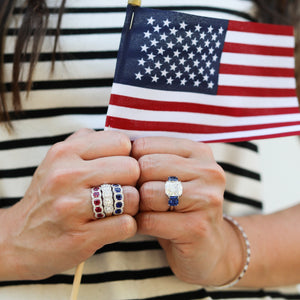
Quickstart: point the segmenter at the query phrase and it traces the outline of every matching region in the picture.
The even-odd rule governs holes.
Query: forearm
[[[252,287],[259,287],[287,285],[300,283],[300,217],[300,204],[290,208],[279,212],[267,215],[258,215],[236,218],[243,227],[249,238],[251,245],[251,260],[248,271],[242,280],[238,284],[239,286]]]

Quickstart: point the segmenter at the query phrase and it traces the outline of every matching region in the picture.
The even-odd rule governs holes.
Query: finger
[[[191,241],[191,237],[196,238],[202,230],[205,230],[206,220],[200,217],[202,216],[198,213],[189,213],[167,212],[145,212],[137,214],[136,218],[138,229],[138,233],[157,237],[158,238],[169,240],[175,242],[186,242]]]
[[[137,230],[137,226],[136,222],[134,218],[128,215],[124,214],[125,215],[115,216],[110,218],[106,218],[88,223],[84,225],[84,229],[87,233],[87,238],[94,246],[94,250],[101,248],[103,245],[118,242],[126,239],[135,235]]]
[[[75,132],[66,138],[66,140],[70,141],[71,140],[81,137],[82,137],[95,132],[95,131],[89,128],[83,128]]]
[[[101,157],[120,155],[124,155],[129,156],[131,149],[131,143],[129,139],[125,134],[114,131],[105,131],[97,132],[93,131],[89,133],[89,132],[84,130],[75,134],[67,139],[63,142],[58,144],[62,145],[59,150],[67,155],[71,153],[75,153],[79,156],[84,160],[92,160]]]
[[[199,161],[198,159],[190,158],[185,158],[180,156],[169,154],[152,154],[150,155],[144,155],[138,160],[141,172],[139,183],[140,184],[150,180],[154,181],[159,180],[167,180],[169,176],[176,176],[179,180],[184,181],[189,181],[198,178],[201,174],[203,169],[209,169],[212,165],[211,161]]]
[[[212,151],[208,145],[200,142],[196,142],[186,139],[177,138],[161,137],[146,137],[135,140],[132,147],[132,156],[138,159],[144,155],[149,154],[157,153],[161,153],[172,154],[188,158],[191,157],[207,159],[212,159]]]
[[[165,182],[157,181],[150,181],[152,182],[147,182],[142,185],[139,190],[140,196],[140,202],[139,206],[141,211],[149,211],[164,212],[169,210],[168,199],[165,193]],[[175,212],[189,212],[194,211],[205,208],[211,203],[209,198],[209,194],[206,192],[207,188],[198,183],[192,182],[186,182],[182,183],[183,191],[182,196],[180,196],[178,206],[174,207]],[[213,194],[209,190],[210,195]]]
[[[90,189],[83,189],[72,197],[66,197],[58,203],[56,204],[55,209],[57,213],[61,212],[61,216],[66,219],[69,218],[72,220],[76,220],[76,224],[84,224],[91,221],[94,221],[95,219],[92,202],[91,191]],[[139,206],[139,194],[137,190],[133,187],[129,186],[123,186],[124,204],[124,209],[123,213],[133,216],[137,214]]]
[[[85,186],[90,187],[98,185],[104,183],[114,183],[124,185],[130,185],[135,186],[138,179],[140,175],[140,170],[139,165],[137,161],[131,157],[123,156],[114,156],[112,157],[105,157],[84,163],[84,175],[81,179],[81,181]]]

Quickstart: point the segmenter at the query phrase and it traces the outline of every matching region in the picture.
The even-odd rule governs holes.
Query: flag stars
[[[195,26],[195,30],[196,32],[200,32],[200,31],[202,27],[201,28],[200,24],[199,24]]]
[[[184,44],[186,45],[183,45],[183,51],[184,51],[188,52],[189,48],[190,48],[188,44]]]
[[[201,32],[200,35],[200,39],[203,39],[204,40],[206,36],[207,35],[203,32]]]
[[[174,51],[174,57],[179,57],[179,56],[181,53],[178,49]]]
[[[149,30],[146,32],[144,32],[144,38],[150,38],[152,34],[152,32],[151,34]]]
[[[152,82],[157,82],[159,78],[160,77],[157,77],[156,73],[155,75],[150,78],[152,78]]]
[[[222,35],[224,31],[223,27],[221,27],[218,29],[218,33]]]
[[[192,41],[192,45],[195,46],[197,45],[198,41],[195,37]]]
[[[143,52],[147,52],[147,51],[149,47],[145,44],[142,46],[141,47],[141,51]]]
[[[170,63],[171,59],[172,58],[168,55],[169,56],[164,57],[164,61],[167,63]]]
[[[158,32],[162,29],[161,28],[158,24],[154,27],[152,28],[154,28],[154,32]]]
[[[184,68],[185,72],[189,73],[191,69],[192,68],[188,65]]]
[[[187,81],[185,78],[183,78],[180,83],[180,85],[185,86]]]
[[[181,65],[184,65],[186,61],[185,58],[182,57],[179,61],[180,66]]]
[[[150,25],[148,24],[153,25],[155,20],[151,15],[151,18],[147,19],[147,24]]]
[[[204,53],[201,57],[202,60],[205,61],[206,61],[207,57],[208,56]]]
[[[197,53],[201,53],[203,50],[204,49],[200,46],[198,47],[197,48]]]
[[[192,32],[191,30],[190,30],[186,32],[186,36],[190,38],[191,38],[193,33]]]
[[[212,33],[213,31],[213,27],[210,25],[208,28],[208,33]]]
[[[209,47],[210,45],[210,41],[208,40],[207,39],[204,43],[205,48],[206,47]]]
[[[176,78],[180,78],[179,79],[182,77],[183,73],[180,71],[179,70],[176,74]]]
[[[152,69],[149,67],[145,68],[146,75],[147,74],[151,74],[153,70],[154,69]]]
[[[211,62],[209,61],[206,62],[206,67],[209,68],[211,67]]]
[[[214,84],[211,80],[208,84],[208,88],[211,89],[213,89]]]
[[[154,39],[149,42],[151,42],[151,46],[155,46],[156,47],[159,42],[155,39]]]
[[[175,71],[177,67],[175,63],[174,62],[171,66],[170,64],[170,69],[173,71]]]
[[[178,37],[177,38],[177,42],[181,44],[183,44],[181,43],[185,40],[184,39],[182,36],[180,36]]]
[[[192,80],[194,80],[196,76],[196,74],[195,73],[191,73],[190,75],[189,73],[189,78]]]
[[[174,49],[172,48],[176,45],[172,43],[174,42],[170,41],[172,42],[167,43],[167,48],[172,49]]]
[[[138,65],[144,66],[144,65],[146,62],[143,58],[139,60],[138,61],[139,64]]]
[[[167,78],[167,84],[172,85],[172,84],[174,80],[172,77],[168,77],[170,78]]]
[[[199,87],[201,82],[197,79],[194,83],[195,88],[196,87]]]
[[[168,26],[172,23],[167,19],[163,21],[163,26],[168,27],[170,27]]]
[[[163,55],[165,51],[161,46],[158,50],[158,54]]]
[[[166,41],[166,40],[168,36],[164,33],[160,35],[160,39],[164,41]]]
[[[143,75],[139,72],[140,73],[135,73],[136,79],[137,80],[142,80]]]
[[[206,73],[203,77],[204,82],[205,81],[208,81],[209,77]]]
[[[161,76],[166,77],[168,73],[166,69],[165,69],[161,71]]]
[[[218,48],[221,46],[221,43],[218,41],[217,40],[215,47]]]
[[[191,51],[188,55],[188,58],[192,60],[194,59],[195,54],[192,52]]]
[[[203,75],[204,71],[204,68],[202,67],[200,67],[199,71],[198,69],[199,74]]]
[[[156,55],[153,54],[153,52],[149,53],[151,54],[147,54],[148,56],[149,61],[150,60],[154,60],[154,59]]]
[[[215,54],[212,58],[213,61],[216,62],[218,58],[219,57]]]
[[[215,74],[215,70],[216,69],[212,68],[210,70],[210,75],[214,75]]]
[[[216,41],[217,37],[217,34],[215,32],[211,37],[212,41]]]
[[[194,62],[193,60],[194,67],[198,67],[200,63],[200,62],[197,58]]]
[[[187,25],[184,21],[181,23],[180,24],[180,29],[184,29],[184,31]]]
[[[209,54],[213,54],[214,50],[215,49],[211,47],[209,50]]]
[[[170,29],[170,34],[175,35],[176,35],[176,34],[178,30],[174,27]]]
[[[160,69],[162,65],[163,64],[159,61],[158,60],[155,64],[155,68]]]

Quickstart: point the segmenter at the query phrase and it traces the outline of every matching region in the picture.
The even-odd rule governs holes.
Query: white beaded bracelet
[[[243,269],[236,279],[230,282],[221,286],[213,286],[214,289],[224,289],[229,288],[233,286],[239,282],[244,276],[248,268],[250,262],[251,252],[250,243],[246,233],[245,232],[243,228],[236,220],[231,217],[224,214],[223,217],[226,220],[235,226],[240,232],[241,233],[245,243],[246,249],[246,258],[245,263]]]

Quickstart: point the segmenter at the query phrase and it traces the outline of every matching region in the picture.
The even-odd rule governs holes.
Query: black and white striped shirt
[[[55,33],[59,0],[47,0],[51,13],[49,28],[43,46],[41,55],[34,74],[32,91],[26,99],[26,93],[22,92],[23,113],[16,115],[9,104],[14,132],[10,134],[4,126],[0,126],[0,207],[3,208],[14,204],[22,198],[30,182],[33,173],[42,160],[52,144],[62,140],[75,131],[84,127],[103,131],[121,31],[123,24],[127,2],[123,0],[68,0],[63,18],[54,73],[51,73],[51,54]],[[105,246],[86,262],[79,299],[236,299],[245,298],[250,299],[273,298],[300,299],[295,287],[266,291],[232,289],[224,291],[211,291],[179,281],[173,274],[157,241],[151,237],[137,236],[123,242]],[[257,145],[253,142],[211,144],[216,159],[226,172],[227,182],[224,209],[229,215],[242,215],[262,212],[261,186]],[[162,0],[144,0],[142,5],[177,10],[200,15],[239,20],[255,20],[253,3],[249,0]],[[0,299],[57,299],[68,299],[71,291],[74,269],[37,282],[0,282]],[[18,1],[8,32],[5,53],[5,76],[9,100],[11,87],[10,82],[16,30],[20,24],[21,17],[19,8],[24,1]],[[28,63],[24,63],[24,72],[28,67]]]

